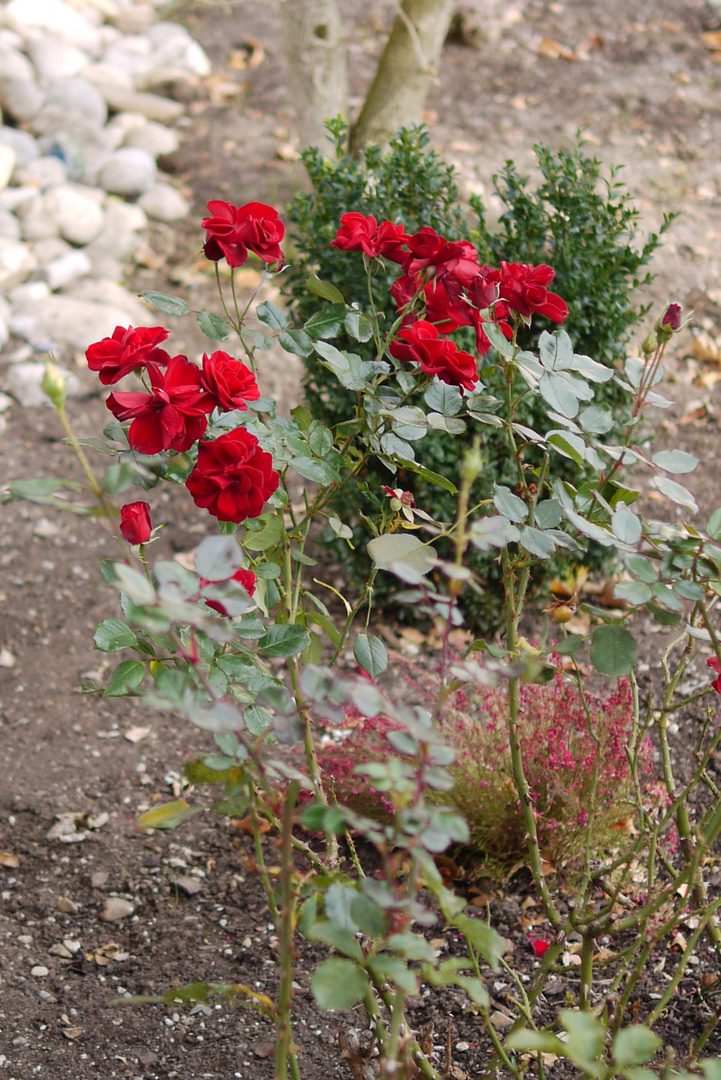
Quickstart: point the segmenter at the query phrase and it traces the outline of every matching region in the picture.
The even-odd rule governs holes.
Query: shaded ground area
[[[14,665],[0,668],[0,850],[11,854],[0,869],[0,1065],[8,1076],[184,1078],[271,1077],[271,1025],[247,1012],[197,1009],[189,1016],[172,1008],[108,1009],[121,992],[152,993],[192,980],[240,981],[272,992],[276,976],[272,932],[246,851],[247,837],[204,814],[178,832],[140,836],[133,825],[138,812],[177,793],[181,764],[208,744],[192,727],[126,702],[84,697],[76,691],[86,673],[107,674],[103,654],[92,651],[92,632],[99,619],[115,613],[114,599],[98,579],[97,558],[110,552],[96,530],[73,518],[44,522],[42,508],[13,503],[0,517],[0,641]],[[658,307],[670,298],[697,307],[700,323],[713,338],[721,331],[720,247],[721,229],[721,68],[700,35],[721,25],[721,13],[710,5],[664,0],[628,5],[619,0],[505,5],[501,13],[466,4],[465,41],[448,44],[428,115],[435,146],[459,167],[465,192],[480,191],[497,215],[490,174],[510,155],[526,170],[534,140],[566,145],[579,127],[604,162],[625,165],[625,177],[643,212],[645,228],[657,227],[664,211],[683,211],[654,266],[659,275],[648,296]],[[292,156],[292,118],[278,45],[278,4],[245,1],[229,7],[196,7],[181,13],[217,65],[210,99],[191,102],[186,144],[173,158],[174,169],[195,200],[195,220],[179,228],[155,227],[133,277],[134,286],[191,295],[194,307],[212,303],[212,279],[200,255],[199,221],[205,201],[218,195],[239,203],[257,198],[280,205],[303,182]],[[718,365],[684,360],[682,348],[670,366],[678,406],[661,422],[659,438],[701,456],[703,465],[688,481],[706,512],[721,502],[714,450],[718,435]],[[5,477],[61,474],[72,467],[52,412],[13,410],[3,443]],[[296,1001],[304,1074],[324,1080],[346,1074],[334,1045],[339,1018],[315,1014],[307,986],[312,964],[301,964]],[[359,96],[372,71],[392,5],[348,3],[353,89]],[[472,1075],[484,1056],[474,1017],[464,1013],[460,996],[415,1003],[413,1023],[434,1023],[437,1045],[445,1044],[447,1013],[453,1013],[452,1041],[468,1044],[456,1059]],[[189,550],[205,529],[180,493],[153,508],[155,520],[168,520],[161,545],[168,551]],[[494,925],[515,942],[514,960],[532,970],[522,884],[492,905]],[[684,1046],[709,1015],[693,978],[684,980],[667,1018],[667,1037]],[[86,838],[71,844],[46,837],[58,813],[89,814]],[[80,431],[93,434],[107,413],[88,381],[88,395],[71,409]],[[299,373],[284,356],[263,377],[266,389],[293,398]],[[677,756],[688,761],[701,717],[692,714],[678,727]],[[200,352],[204,343],[188,323],[176,324],[175,351]],[[673,953],[658,958],[645,990],[656,994],[675,963]],[[118,921],[102,921],[105,903],[114,896],[133,907]],[[502,979],[490,982],[496,1012],[508,1011]],[[574,986],[573,972],[559,979],[549,1010]],[[650,673],[658,653],[657,638],[649,632],[645,650]],[[693,972],[715,969],[703,945]],[[438,927],[438,948],[452,949],[454,942]],[[550,59],[556,44],[578,59]],[[668,503],[658,503],[658,514],[674,514]]]

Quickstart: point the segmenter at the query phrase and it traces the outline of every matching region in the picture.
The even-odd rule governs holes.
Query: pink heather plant
[[[536,816],[541,852],[554,868],[573,873],[585,849],[589,827],[591,858],[614,848],[633,817],[632,778],[626,752],[633,719],[633,701],[628,681],[621,678],[612,694],[582,694],[560,670],[549,684],[524,684],[521,689],[519,741]],[[497,875],[526,856],[526,838],[522,812],[514,784],[507,728],[507,693],[504,686],[457,690],[440,723],[456,750],[456,763],[450,770],[456,782],[452,790],[433,797],[456,808],[469,823],[473,845],[487,856],[484,871]],[[349,734],[342,743],[322,748],[320,762],[329,780],[332,776],[336,799],[363,812],[382,817],[393,809],[384,795],[374,790],[366,777],[354,774],[355,765],[372,760],[385,760],[396,755],[383,736],[395,726],[384,715],[371,720],[347,713]],[[408,673],[409,683],[435,696],[434,675],[412,669]],[[650,773],[651,745],[647,739],[640,752],[640,771],[644,778]]]

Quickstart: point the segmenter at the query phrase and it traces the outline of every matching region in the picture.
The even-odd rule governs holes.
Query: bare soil
[[[211,814],[202,814],[177,832],[140,835],[134,824],[139,812],[178,793],[183,762],[208,749],[204,734],[166,715],[148,712],[132,701],[82,696],[77,689],[86,674],[107,675],[106,657],[91,648],[94,625],[117,610],[97,571],[98,556],[112,553],[104,536],[79,518],[53,519],[54,534],[42,507],[12,503],[0,517],[0,646],[11,652],[15,665],[0,668],[0,848],[19,860],[0,869],[0,1070],[9,1080],[51,1075],[57,1080],[121,1077],[221,1080],[272,1076],[272,1028],[267,1021],[241,1009],[109,1006],[122,993],[157,993],[190,981],[241,982],[272,993],[278,976],[269,915],[247,857],[247,838]],[[721,27],[721,9],[695,0],[587,0],[583,4],[528,2],[493,4],[465,4],[464,39],[449,41],[427,115],[436,148],[459,167],[465,192],[480,191],[497,212],[490,175],[509,157],[529,170],[535,140],[566,146],[579,128],[605,163],[622,164],[647,228],[657,227],[665,210],[683,212],[654,265],[658,277],[647,294],[657,307],[671,299],[697,308],[697,319],[713,336],[721,332],[721,160],[721,67],[700,34]],[[298,162],[289,161],[293,121],[279,48],[278,3],[186,7],[180,15],[211,55],[219,76],[191,95],[185,145],[167,163],[194,199],[193,221],[152,230],[132,277],[135,288],[190,294],[196,307],[212,302],[212,282],[200,256],[199,220],[207,199],[220,196],[239,204],[257,198],[280,205],[303,183]],[[684,360],[681,347],[669,367],[677,405],[659,424],[659,444],[679,445],[703,459],[689,482],[706,514],[721,501],[716,456],[719,399],[715,368]],[[75,469],[52,411],[12,409],[2,442],[5,478],[64,474]],[[296,1008],[303,1075],[321,1080],[350,1074],[338,1056],[336,1032],[361,1018],[316,1013],[307,984],[320,952],[305,950],[300,956]],[[419,998],[411,1014],[414,1024],[434,1023],[437,1046],[445,1045],[448,1015],[457,1062],[474,1076],[487,1052],[477,1022],[457,996]],[[663,1021],[666,1038],[682,1052],[710,1015],[697,978],[719,965],[702,944]],[[392,15],[392,5],[371,2],[347,6],[354,95],[366,87]],[[492,902],[493,923],[514,943],[514,961],[532,973],[522,876]],[[190,550],[204,530],[180,493],[154,506],[154,519],[168,521],[161,544],[168,552]],[[94,434],[108,416],[90,380],[71,410],[79,432]],[[47,838],[57,814],[89,814],[85,838],[71,844]],[[680,774],[687,768],[702,718],[700,711],[681,721],[674,746]],[[291,399],[298,386],[298,371],[285,359],[267,373],[266,387]],[[643,993],[661,993],[677,954],[658,956]],[[133,913],[115,922],[100,919],[105,903],[112,896],[130,901]],[[572,968],[548,998],[549,1015],[576,986]],[[176,348],[201,351],[204,343],[185,323],[178,325]],[[544,37],[585,59],[550,59],[537,53]],[[508,986],[490,979],[495,1010],[504,1013]],[[645,647],[649,680],[659,651],[650,627]],[[65,940],[81,943],[70,958],[49,950]],[[455,942],[439,925],[438,935],[452,951]],[[117,960],[97,951],[115,942]],[[242,56],[260,58],[260,64],[241,68]],[[635,1005],[642,1016],[650,997]]]

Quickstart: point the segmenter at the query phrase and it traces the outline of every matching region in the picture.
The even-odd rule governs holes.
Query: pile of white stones
[[[11,0],[0,4],[0,343],[4,388],[24,406],[41,403],[42,353],[63,359],[112,332],[116,325],[149,325],[155,321],[146,307],[121,284],[127,263],[149,218],[166,223],[187,216],[189,202],[158,173],[157,159],[176,151],[185,105],[157,92],[185,80],[197,81],[211,72],[209,58],[182,25],[156,21],[152,6],[135,0]],[[71,389],[80,389],[76,375],[71,377]],[[7,398],[0,394],[0,409]]]

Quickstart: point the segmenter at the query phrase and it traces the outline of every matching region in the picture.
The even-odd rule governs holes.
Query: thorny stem
[[[297,882],[292,854],[293,816],[299,789],[297,782],[291,782],[287,791],[282,815],[281,850],[280,908],[276,922],[276,930],[279,941],[280,980],[277,1000],[278,1012],[276,1027],[277,1038],[275,1052],[275,1080],[287,1080],[289,1058],[295,1051],[292,1030],[292,1016],[293,946],[297,893]]]

